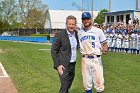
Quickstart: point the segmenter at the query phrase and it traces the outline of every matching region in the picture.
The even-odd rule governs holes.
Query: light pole
[[[92,11],[91,9],[92,17],[92,24],[93,22],[93,7],[94,3],[93,5],[93,0],[92,1]]]
[[[74,2],[73,1],[72,6],[75,6],[79,11],[83,10],[80,8],[82,7],[78,5]]]
[[[138,0],[136,0],[136,10],[138,10]]]
[[[92,20],[92,24],[93,22],[93,12],[94,8],[93,7],[94,5],[93,0],[92,1],[92,6],[91,4],[92,8],[91,10]],[[84,11],[84,0],[82,0],[82,14]]]
[[[109,0],[109,12],[111,12],[111,7],[112,3],[111,0]]]
[[[82,14],[84,11],[84,0],[82,0]]]

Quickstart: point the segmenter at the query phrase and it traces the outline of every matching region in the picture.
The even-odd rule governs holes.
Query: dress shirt
[[[75,32],[71,33],[67,30],[68,35],[69,37],[71,48],[71,53],[72,53],[71,57],[70,62],[76,62],[76,53],[77,45],[77,41],[75,36]]]

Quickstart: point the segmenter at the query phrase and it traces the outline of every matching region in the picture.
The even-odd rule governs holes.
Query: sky
[[[47,4],[50,10],[58,10],[62,9],[67,10],[78,10],[82,9],[82,0],[43,0],[43,2]],[[116,11],[127,10],[131,9],[135,10],[136,9],[135,2],[136,4],[136,0],[111,0],[112,2],[111,11]],[[93,0],[93,10],[95,11],[97,10],[98,11],[102,9],[106,9],[109,10],[109,0]],[[84,10],[89,11],[91,11],[92,9],[92,0],[83,0],[84,2]],[[140,8],[140,0],[138,1],[139,3],[139,10]]]

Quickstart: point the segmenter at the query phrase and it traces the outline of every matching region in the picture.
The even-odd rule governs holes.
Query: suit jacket
[[[54,38],[54,42],[52,43],[51,52],[52,58],[54,63],[54,67],[56,70],[59,65],[63,65],[65,67],[69,65],[71,57],[71,47],[69,37],[66,29],[64,29],[64,30],[57,33]],[[77,49],[78,47],[78,43],[79,45],[78,40],[77,31],[75,31],[75,36],[77,40]]]

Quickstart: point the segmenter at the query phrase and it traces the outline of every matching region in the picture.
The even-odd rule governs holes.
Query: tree
[[[0,29],[4,28],[3,27],[3,23],[0,19]]]
[[[105,15],[102,13],[107,12],[109,11],[105,9],[101,10],[98,14],[98,16],[94,19],[94,23],[103,24],[105,20]]]
[[[49,10],[48,9],[47,5],[43,4],[42,1],[43,0],[18,0],[19,5],[18,6],[18,10],[19,8],[18,12],[20,16],[18,17],[20,22],[22,22],[24,26],[24,28],[31,27],[29,28],[33,28],[37,26],[39,27],[43,27],[41,26],[45,24],[42,24],[43,20],[45,20],[45,11]],[[40,13],[42,14],[39,14]]]
[[[27,21],[26,26],[28,28],[43,28],[44,27],[45,15],[43,12],[36,9],[31,9],[33,10],[30,10],[26,19],[26,23]]]
[[[48,10],[48,6],[47,5],[42,3],[42,0],[2,0],[2,1],[0,0],[0,22],[1,27],[5,27],[4,24],[7,25],[9,25],[8,28],[10,27],[14,28],[12,27],[25,28],[29,27],[31,28],[38,27],[42,28],[45,22],[43,21],[45,21],[47,17],[46,16],[46,11]],[[30,21],[30,25],[29,23]]]
[[[2,19],[4,22],[8,22],[10,24],[12,19],[10,19],[14,17],[12,17],[13,15],[13,13],[15,9],[15,4],[16,6],[15,0],[4,0],[0,2],[0,14],[2,15]]]
[[[9,24],[7,21],[0,21],[0,29],[9,28],[10,25]]]
[[[0,12],[0,27],[1,29],[2,21],[2,16]]]

